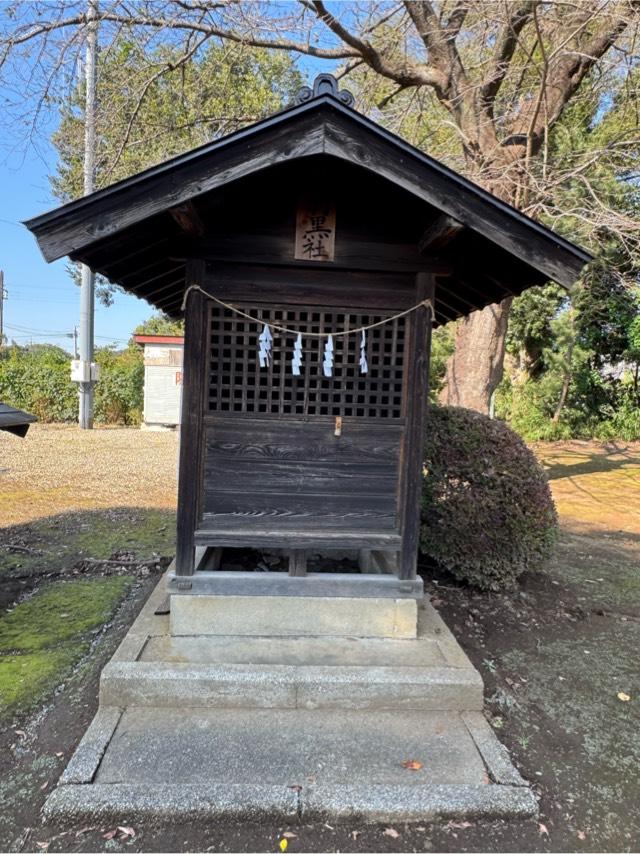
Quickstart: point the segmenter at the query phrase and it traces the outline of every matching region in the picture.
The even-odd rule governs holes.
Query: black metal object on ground
[[[0,402],[0,430],[6,431],[22,437],[26,436],[28,430],[31,423],[36,422],[37,418],[33,415]]]

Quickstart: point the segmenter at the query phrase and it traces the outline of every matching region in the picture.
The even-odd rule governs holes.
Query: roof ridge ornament
[[[345,89],[339,90],[338,81],[332,74],[323,73],[316,76],[312,87],[306,86],[302,87],[297,93],[294,100],[294,105],[299,105],[324,95],[329,95],[335,98],[347,106],[353,107],[355,102],[353,94]]]

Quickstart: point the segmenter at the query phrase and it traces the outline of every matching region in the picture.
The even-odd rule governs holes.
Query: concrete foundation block
[[[408,639],[417,637],[417,602],[413,599],[365,598],[221,596],[178,594],[171,597],[170,631],[173,636],[212,635],[258,636],[341,636]]]

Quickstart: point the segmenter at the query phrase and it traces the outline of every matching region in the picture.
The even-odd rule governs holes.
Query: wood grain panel
[[[326,305],[394,311],[406,309],[412,305],[415,292],[413,278],[405,273],[392,273],[341,271],[337,276],[335,271],[315,268],[302,270],[291,267],[267,267],[249,264],[211,263],[207,262],[204,288],[214,295],[224,300],[237,301],[264,302],[271,305],[278,301],[291,305]]]
[[[393,496],[368,495],[359,500],[357,496],[329,494],[312,495],[302,494],[288,497],[280,494],[222,493],[208,492],[205,499],[205,511],[198,529],[213,531],[239,530],[294,531],[316,530],[321,531],[326,528],[335,530],[396,531],[395,500]]]
[[[397,483],[397,468],[394,464],[376,463],[355,463],[344,460],[331,462],[274,460],[263,459],[243,460],[212,457],[208,455],[205,464],[205,507],[210,494],[249,491],[253,494],[264,493],[299,495],[329,492],[335,495],[352,495],[366,501],[369,495],[394,495]]]
[[[219,420],[206,428],[206,453],[208,459],[215,459],[315,461],[319,463],[345,460],[353,463],[384,462],[397,463],[399,456],[399,447],[402,436],[402,426],[394,424],[376,426],[343,421],[343,431],[340,437],[335,437],[333,420],[322,423],[312,422],[289,421],[284,427],[267,420],[230,418]]]

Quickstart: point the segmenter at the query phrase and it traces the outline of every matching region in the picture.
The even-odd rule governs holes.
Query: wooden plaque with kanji
[[[335,254],[335,225],[336,219],[335,206],[327,203],[310,202],[305,200],[298,205],[296,220],[295,251],[295,259],[320,262],[333,261]]]

